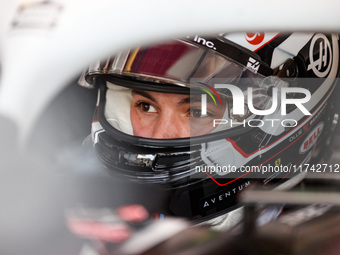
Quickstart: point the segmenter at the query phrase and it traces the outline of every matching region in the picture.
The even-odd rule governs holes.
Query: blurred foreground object
[[[79,74],[84,67],[89,65],[99,58],[103,58],[116,52],[139,44],[143,44],[194,33],[210,33],[222,31],[289,31],[292,27],[296,31],[339,31],[340,17],[338,13],[340,3],[331,0],[320,2],[315,0],[311,1],[297,1],[289,0],[284,3],[261,0],[255,2],[250,0],[231,2],[213,0],[207,5],[206,1],[196,0],[183,1],[175,0],[168,3],[166,8],[156,0],[144,2],[133,0],[127,2],[121,1],[83,1],[77,0],[33,1],[29,2],[17,0],[18,1],[1,1],[0,6],[0,54],[1,74],[0,97],[0,113],[9,118],[18,126],[18,132],[19,142],[24,143],[32,130],[38,117],[51,99],[60,91],[65,84]],[[112,29],[117,20],[124,20],[118,28]],[[36,96],[31,97],[33,88]],[[278,19],[278,9],[282,14]],[[142,19],[139,10],[143,10]],[[176,12],[176,20],[172,17]]]
[[[108,241],[108,239],[97,236],[85,236],[80,233],[80,237],[93,238],[92,246],[86,246],[81,254],[91,251],[91,254],[101,255],[106,254],[150,255],[163,254],[180,255],[184,254],[195,255],[221,254],[236,255],[253,255],[257,254],[270,255],[276,254],[289,255],[334,255],[340,253],[340,198],[327,199],[327,192],[299,192],[301,196],[293,197],[295,191],[267,191],[252,189],[243,193],[242,199],[245,204],[245,213],[242,224],[229,231],[214,231],[207,226],[199,225],[194,226],[184,221],[167,217],[161,221],[155,221],[151,218],[142,221],[137,224],[133,224],[121,218],[113,211],[105,216],[115,220],[116,224],[125,226],[130,231],[129,236],[122,240]],[[277,220],[261,226],[256,226],[256,221],[262,210],[271,204],[287,203],[295,206]],[[74,218],[75,214],[67,220],[81,219],[86,223],[90,219],[105,226],[105,217],[98,217],[103,210],[84,210],[87,214],[87,220],[84,213]],[[111,236],[116,236],[121,230],[116,229],[116,232],[111,232]],[[317,193],[318,198],[314,200],[319,204],[310,204]],[[337,186],[332,187],[339,191],[338,178]],[[325,197],[325,202],[320,204],[321,199]],[[79,235],[75,229],[70,227],[73,232]],[[265,191],[265,199],[260,199]],[[106,209],[106,213],[111,212]]]

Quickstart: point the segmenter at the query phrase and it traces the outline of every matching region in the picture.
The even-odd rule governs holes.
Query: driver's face
[[[175,94],[133,90],[132,93],[133,99],[131,107],[131,119],[134,135],[147,138],[162,139],[167,139],[191,137],[210,133],[214,129],[213,124],[213,119],[217,119],[223,116],[224,110],[208,102],[207,116],[201,117],[201,106],[200,97],[194,98],[189,95]]]

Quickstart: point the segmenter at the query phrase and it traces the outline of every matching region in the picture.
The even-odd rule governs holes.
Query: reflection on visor
[[[199,47],[190,43],[182,41],[174,41],[174,42],[143,48],[139,48],[118,54],[115,58],[109,59],[105,66],[97,65],[90,68],[88,74],[102,73],[109,74],[113,74],[127,76],[154,82],[170,83],[185,86],[190,86],[190,79],[195,78],[199,78],[207,84],[212,78],[224,78],[226,82],[230,82],[241,77],[243,73],[247,70],[245,66],[241,65],[215,51]],[[256,76],[261,77],[258,73]]]
[[[187,43],[179,42],[174,42],[174,43],[136,50],[129,54],[125,65],[122,71],[122,74],[137,75],[147,78],[148,77],[159,78],[159,80],[165,79],[165,81],[171,80],[177,83],[182,83],[189,84],[191,78],[199,78],[205,80],[209,80],[212,78],[220,77],[232,79],[240,76],[244,68],[221,56],[213,51],[209,51]]]

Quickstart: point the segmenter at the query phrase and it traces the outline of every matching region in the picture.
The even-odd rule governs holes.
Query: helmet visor
[[[122,53],[111,59],[104,65],[91,69],[88,74],[109,74],[106,97],[105,117],[112,126],[125,133],[148,138],[175,138],[194,137],[221,131],[238,126],[245,120],[254,118],[254,114],[249,111],[249,104],[251,100],[251,107],[258,110],[265,110],[272,107],[272,88],[287,85],[277,77],[264,77],[255,70],[233,60],[228,57],[208,48],[204,48],[189,42],[177,40],[169,43],[137,49]],[[114,78],[119,76],[119,81]]]

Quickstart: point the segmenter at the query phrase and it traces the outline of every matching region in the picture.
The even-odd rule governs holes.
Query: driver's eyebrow
[[[133,88],[132,93],[132,94],[139,95],[149,99],[154,102],[157,103],[158,103],[156,99],[151,95],[148,92],[139,90],[134,90]]]
[[[176,104],[181,105],[183,105],[192,103],[197,102],[201,102],[201,98],[198,96],[190,96],[183,98]],[[132,93],[134,95],[139,95],[149,99],[150,100],[156,103],[158,103],[157,99],[152,96],[151,94],[146,91],[138,90],[134,90],[133,88]]]
[[[189,97],[186,97],[180,100],[177,104],[181,106],[181,105],[190,104],[191,100],[192,99],[188,96]]]

